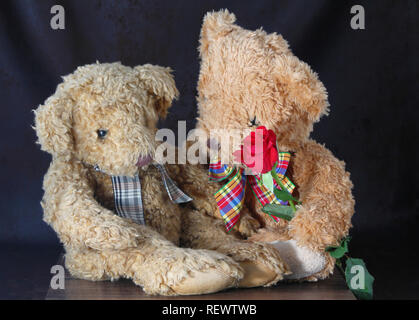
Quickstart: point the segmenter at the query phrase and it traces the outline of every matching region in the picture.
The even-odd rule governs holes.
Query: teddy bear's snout
[[[149,154],[145,156],[140,155],[136,164],[138,167],[142,167],[147,165],[151,163],[153,159],[151,155]]]

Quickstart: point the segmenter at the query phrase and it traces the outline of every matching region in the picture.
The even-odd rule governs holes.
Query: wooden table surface
[[[141,288],[135,285],[131,280],[123,279],[114,282],[108,281],[102,281],[96,282],[72,278],[70,274],[66,271],[65,285],[65,290],[49,288],[46,297],[47,300],[77,299],[78,300],[180,300],[184,299],[215,300],[355,300],[354,295],[349,291],[341,274],[337,269],[334,274],[328,279],[312,283],[280,283],[275,286],[267,288],[235,289],[231,289],[213,294],[193,296],[177,296],[173,297],[157,296],[150,296],[144,293]],[[65,265],[62,256],[56,264]]]

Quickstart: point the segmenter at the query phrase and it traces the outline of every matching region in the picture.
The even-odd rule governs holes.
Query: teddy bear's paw
[[[239,281],[243,276],[243,272],[240,266],[235,261],[228,257],[215,251],[184,249],[186,253],[182,261],[182,264],[187,267],[187,276],[186,276],[175,284],[171,286],[172,290],[177,294],[183,295],[204,294],[216,292],[227,288],[236,287]]]
[[[269,286],[274,284],[283,279],[284,275],[287,275],[291,273],[286,263],[283,262],[277,250],[268,244],[248,241],[242,241],[228,244],[218,249],[220,251],[233,258],[234,260],[239,262],[244,271],[244,276],[239,283],[239,287],[246,287]]]
[[[237,226],[238,230],[241,235],[246,237],[250,237],[256,233],[259,228],[260,230],[260,225],[259,221],[249,215],[243,215],[239,221]]]
[[[295,240],[290,240],[286,241],[275,241],[270,244],[279,252],[280,252],[283,258],[287,263],[292,271],[292,274],[285,277],[287,279],[293,279],[291,280],[307,278],[307,280],[312,280],[316,277],[312,277],[312,276],[324,270],[327,263],[327,261],[324,254],[319,252],[313,251],[307,247],[299,246]]]
[[[237,279],[219,271],[217,268],[212,268],[205,271],[196,271],[192,272],[190,276],[185,278],[184,280],[170,288],[178,295],[192,295],[205,294],[217,292],[225,289],[237,286]]]
[[[239,281],[243,276],[243,271],[239,264],[232,259],[218,252],[207,250],[198,250],[178,248],[172,248],[166,254],[156,257],[155,261],[146,271],[147,275],[141,273],[143,281],[134,279],[137,284],[141,285],[146,293],[164,295],[189,295],[213,293],[227,288],[236,287]]]

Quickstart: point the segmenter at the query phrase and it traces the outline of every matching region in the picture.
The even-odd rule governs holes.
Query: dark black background
[[[42,211],[39,203],[42,196],[41,183],[51,158],[35,144],[32,110],[53,93],[62,75],[70,73],[78,66],[90,63],[119,61],[129,66],[150,63],[173,67],[181,96],[161,126],[176,129],[178,120],[187,120],[188,130],[195,126],[196,108],[195,98],[199,66],[197,47],[202,19],[207,11],[227,8],[236,14],[239,25],[249,29],[263,28],[268,32],[281,33],[299,58],[310,64],[328,89],[331,106],[331,114],[316,124],[312,137],[328,146],[338,158],[345,160],[355,186],[356,212],[353,221],[351,255],[365,260],[370,271],[376,278],[376,298],[419,298],[418,253],[416,248],[418,237],[418,191],[416,186],[417,142],[416,128],[418,100],[418,1],[290,1],[277,0],[267,1],[133,1],[80,0],[68,1],[26,1],[15,0],[0,2],[0,169],[0,298],[30,298],[43,297],[39,287],[48,281],[49,269],[61,247],[54,233],[42,220]],[[366,30],[352,30],[350,26],[350,8],[355,4],[363,4],[366,14]],[[50,29],[50,8],[55,4],[63,4],[66,14],[66,30]]]

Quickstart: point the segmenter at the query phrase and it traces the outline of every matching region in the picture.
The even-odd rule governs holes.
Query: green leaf
[[[333,258],[338,259],[344,256],[345,253],[347,253],[347,250],[343,247],[335,247],[337,248],[333,248],[329,251],[328,251]],[[325,250],[327,251],[330,247],[329,247]]]
[[[350,289],[358,299],[365,300],[369,300],[373,298],[373,287],[374,277],[369,273],[363,260],[355,258],[348,258],[346,261],[345,276],[347,284]]]
[[[275,196],[280,200],[284,201],[288,201],[291,200],[297,202],[298,202],[298,200],[292,196],[289,192],[282,190],[276,189],[275,187],[274,192]]]
[[[274,185],[273,178],[270,171],[262,175],[262,182],[265,187],[272,192],[274,189]]]
[[[330,252],[329,253],[333,258],[338,259],[344,256],[348,251],[348,244],[351,239],[350,236],[343,238],[339,246],[330,246],[326,248],[326,252]]]
[[[294,217],[294,213],[293,209],[289,206],[285,206],[277,204],[266,204],[262,209],[263,212],[286,220],[289,221]]]

